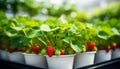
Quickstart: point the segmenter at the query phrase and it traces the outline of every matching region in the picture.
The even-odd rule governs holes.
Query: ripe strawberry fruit
[[[114,52],[117,47],[117,44],[116,43],[112,43],[112,49]]]
[[[65,50],[61,50],[60,53],[60,55],[65,55],[65,53],[66,55]]]
[[[28,46],[26,46],[23,48],[23,52],[25,52],[31,48]]]
[[[47,50],[47,53],[49,57],[52,57],[53,56],[55,52],[55,48],[51,46],[48,46],[46,50]]]
[[[112,47],[108,46],[106,48],[106,52],[109,52],[111,48]]]
[[[5,49],[4,44],[0,43],[0,49],[3,50]]]
[[[36,54],[39,54],[40,50],[40,46],[39,45],[35,45],[32,47],[32,51]]]
[[[93,42],[89,42],[88,45],[88,50],[90,51],[94,51],[95,43]]]
[[[11,47],[9,47],[8,50],[10,53],[14,52],[15,49]]]
[[[98,50],[103,50],[103,48],[104,47],[100,46],[99,45]]]

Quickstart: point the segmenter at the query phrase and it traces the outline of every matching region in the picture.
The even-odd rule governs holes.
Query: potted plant
[[[72,26],[73,28],[72,24],[67,24],[69,23],[64,24],[62,23],[58,23],[58,27],[56,23],[56,26],[55,26],[51,24],[51,25],[44,24],[41,26],[41,30],[46,34],[44,34],[44,38],[46,38],[46,40],[44,39],[42,40],[47,41],[46,44],[47,44],[46,47],[46,53],[47,53],[46,55],[48,66],[49,69],[72,69],[73,67],[74,55],[75,51],[71,46],[69,43],[69,40],[72,41],[68,38],[72,35],[71,34],[69,30]],[[53,27],[53,29],[50,28]],[[45,28],[46,26],[46,30]]]
[[[24,57],[25,57],[25,62],[27,65],[32,65],[32,66],[40,67],[40,68],[47,68],[47,62],[46,62],[46,57],[45,56],[43,56],[46,53],[46,50],[43,49],[42,46],[43,44],[41,44],[39,43],[40,41],[37,40],[36,38],[32,38],[30,41],[32,41],[35,40],[35,43],[33,42],[33,44],[30,44],[25,48],[26,49],[26,51],[25,50]],[[37,41],[38,43],[36,43]],[[38,38],[38,37],[37,37]],[[40,44],[40,45],[39,44]]]
[[[42,36],[40,29],[39,30],[40,22],[35,20],[34,20],[24,17],[18,17],[17,20],[18,18],[18,22],[20,22],[20,24],[24,22],[25,26],[22,30],[23,35],[21,36],[25,36],[23,38],[19,37],[23,40],[21,40],[21,45],[22,43],[24,54],[23,52],[25,60],[25,64],[35,66],[42,68],[47,68],[46,60],[45,56],[44,56],[39,52],[43,51],[44,53],[44,50],[41,50],[44,48],[44,44],[42,43],[37,39],[41,38],[39,37]]]
[[[81,34],[78,35],[82,35],[78,37],[75,39],[79,41],[78,47],[82,50],[75,55],[74,65],[74,69],[89,65],[93,64],[94,62],[94,57],[96,52],[94,52],[98,49],[96,47],[97,43],[96,45],[96,39],[95,39],[97,35],[97,31],[93,26],[92,24],[86,23],[88,24],[84,23],[86,24],[82,23],[78,23],[77,26],[80,28],[78,30]]]
[[[112,59],[119,58],[120,56],[119,52],[120,53],[119,43],[120,43],[119,41],[120,35],[119,31],[120,27],[119,29],[120,25],[118,24],[119,20],[120,19],[114,19],[114,18],[109,21],[111,28],[112,26],[112,31],[114,32],[114,36],[112,36],[110,40],[113,40],[111,41],[112,49]]]
[[[97,30],[99,30],[98,36],[97,41],[98,39],[98,48],[97,46],[98,50],[97,53],[95,55],[95,63],[98,63],[106,61],[111,60],[111,52],[112,54],[111,49],[111,40],[110,39],[114,34],[111,29],[111,28],[108,23],[100,22],[101,23],[97,23],[100,25],[96,27],[101,27]],[[103,56],[105,57],[102,57]]]
[[[8,42],[7,38],[9,38],[5,35],[4,30],[5,27],[8,23],[8,21],[5,15],[6,14],[1,11],[0,12],[0,16],[1,14],[0,19],[1,19],[0,24],[0,39],[1,37],[0,42],[0,47],[1,59],[5,60],[9,60],[8,55],[7,48],[7,43],[8,45],[7,41]]]
[[[120,57],[120,53],[119,55],[120,51],[119,44],[119,40],[120,36],[118,30],[116,28],[112,28],[112,29],[115,34],[116,35],[112,36],[110,40],[112,40],[111,43],[112,48],[111,46],[112,50],[112,54],[111,58],[113,59],[118,58]]]
[[[10,38],[6,39],[9,40],[8,43],[8,48],[7,49],[9,53],[8,52],[8,56],[10,60],[10,61],[19,63],[23,63],[24,64],[25,63],[24,59],[24,55],[22,53],[22,48],[28,43],[29,39],[25,38],[23,33],[23,29],[25,26],[20,24],[17,20],[14,19],[16,18],[13,18],[9,19],[9,24],[5,26],[7,27],[4,28],[5,35]]]

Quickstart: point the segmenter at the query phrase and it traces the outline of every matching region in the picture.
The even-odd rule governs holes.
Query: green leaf
[[[24,24],[21,24],[17,26],[10,26],[11,28],[17,31],[21,31],[25,26]]]
[[[70,45],[75,52],[81,52],[82,50],[80,47],[82,46],[79,44],[80,45],[76,44],[71,43]]]
[[[18,42],[24,46],[28,45],[29,41],[30,43],[30,38],[26,38],[24,37]]]
[[[10,28],[5,28],[4,31],[7,36],[12,37],[17,36],[18,35],[16,31]]]
[[[51,29],[51,31],[55,31],[59,29],[59,27],[58,27]]]
[[[114,33],[114,35],[120,35],[119,31],[115,28],[112,28],[112,30]]]
[[[6,18],[6,16],[4,12],[2,11],[0,11],[0,19],[2,19]]]
[[[103,31],[99,31],[98,36],[100,38],[107,40],[110,36],[107,32]]]
[[[49,26],[50,25],[44,24],[43,23],[40,27],[40,30],[43,31],[50,31],[51,30]]]
[[[30,31],[30,32],[27,37],[30,38],[36,37],[43,36],[42,32],[39,30],[34,30]]]
[[[19,42],[21,39],[21,37],[17,37],[12,39],[12,43],[11,43],[13,48],[16,48],[18,46]]]
[[[67,37],[63,39],[63,41],[69,44],[72,42],[72,38],[71,37]]]

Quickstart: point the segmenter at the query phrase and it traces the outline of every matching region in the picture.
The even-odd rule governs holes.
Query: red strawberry
[[[112,43],[112,48],[113,52],[117,47],[117,44],[116,43]]]
[[[5,49],[4,44],[1,43],[0,45],[0,49],[3,50]]]
[[[108,46],[106,48],[106,52],[109,52],[111,48],[112,47]]]
[[[47,49],[47,53],[49,57],[52,57],[53,56],[55,52],[55,48],[51,46],[48,46]]]
[[[14,52],[15,49],[11,47],[9,47],[8,50],[10,53]]]
[[[20,48],[16,48],[17,51],[22,51],[22,49]]]
[[[95,43],[93,42],[89,42],[88,45],[88,50],[90,51],[94,51]]]
[[[25,46],[23,49],[23,52],[26,52],[29,48],[29,46]]]
[[[98,50],[103,50],[103,48],[104,47],[100,46],[99,45]]]
[[[35,45],[32,47],[32,51],[36,54],[39,54],[40,50],[40,46],[39,45]]]
[[[65,53],[66,55],[65,50],[61,50],[60,53],[60,55],[65,55]]]

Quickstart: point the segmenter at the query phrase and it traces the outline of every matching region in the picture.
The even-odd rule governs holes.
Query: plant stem
[[[40,38],[37,39],[42,42],[46,47],[48,46],[45,41],[44,41]]]

